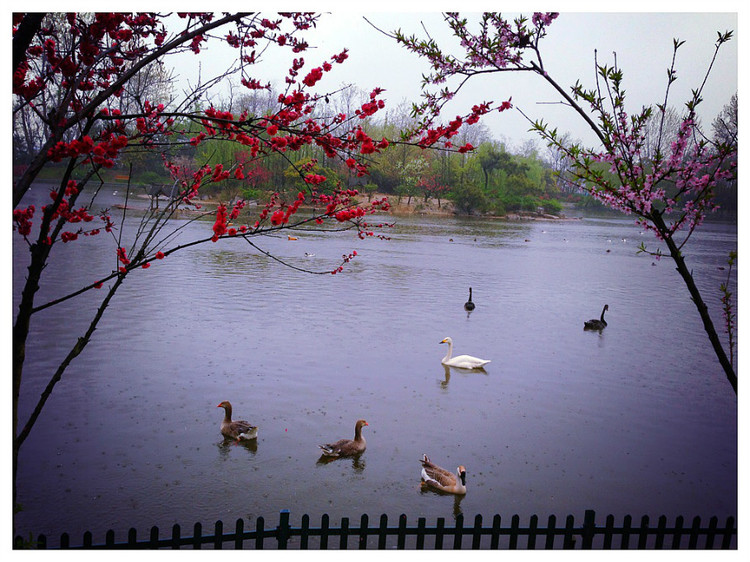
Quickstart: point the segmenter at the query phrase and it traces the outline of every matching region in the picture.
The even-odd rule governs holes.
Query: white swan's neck
[[[450,359],[452,355],[452,349],[453,345],[452,341],[448,341],[450,342],[447,342],[448,346],[448,350],[446,355],[443,360],[444,363],[450,360]]]

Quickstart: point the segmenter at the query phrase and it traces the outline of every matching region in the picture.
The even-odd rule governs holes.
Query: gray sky
[[[735,30],[734,38],[722,47],[704,93],[701,116],[705,125],[709,125],[738,88],[738,18],[736,3],[717,1],[711,6],[726,13],[610,12],[561,12],[540,46],[546,69],[566,90],[579,78],[586,87],[594,86],[594,49],[598,50],[599,64],[614,64],[613,52],[617,52],[617,63],[624,72],[629,112],[633,113],[643,106],[664,102],[666,72],[671,63],[674,37],[686,41],[677,54],[677,79],[670,94],[670,105],[681,110],[692,89],[699,87],[713,55],[718,31]],[[385,88],[387,107],[396,108],[403,100],[414,101],[419,99],[421,75],[428,70],[424,61],[375,30],[362,18],[363,14],[376,26],[389,31],[400,28],[405,32],[423,35],[422,23],[440,43],[450,45],[451,37],[439,12],[421,9],[425,2],[417,2],[411,11],[353,12],[344,7],[323,16],[317,28],[309,33],[309,40],[316,48],[305,53],[306,69],[313,68],[345,48],[349,49],[349,59],[326,74],[316,87],[317,91],[333,89],[344,83],[353,83],[366,92],[377,86]],[[561,132],[569,131],[574,138],[593,143],[593,137],[579,117],[566,107],[543,103],[559,101],[556,92],[538,76],[527,73],[502,73],[473,79],[443,112],[446,120],[467,112],[474,103],[492,100],[498,103],[512,96],[512,103],[533,119],[543,119]],[[528,132],[529,123],[516,110],[495,115],[485,121],[495,138],[505,140],[513,147],[538,136]],[[267,56],[258,68],[260,78],[281,84],[289,63]],[[203,68],[204,74],[222,58],[215,49]],[[194,57],[188,56],[189,67],[195,68]],[[187,67],[178,71],[185,77],[190,71]],[[659,8],[658,2],[647,4]],[[324,4],[319,9],[330,9]]]

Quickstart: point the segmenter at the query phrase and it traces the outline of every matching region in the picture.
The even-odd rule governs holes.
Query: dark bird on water
[[[469,298],[467,302],[466,302],[464,306],[465,310],[470,311],[471,311],[475,309],[475,305],[473,301],[472,300],[472,289],[470,286],[469,291]]]
[[[607,322],[604,319],[604,315],[608,308],[608,304],[605,304],[602,311],[600,319],[592,319],[584,322],[584,330],[602,330],[607,326]]]

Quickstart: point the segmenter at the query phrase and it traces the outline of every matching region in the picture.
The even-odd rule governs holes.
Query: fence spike
[[[545,550],[552,550],[554,547],[555,536],[556,522],[556,516],[551,514],[548,518],[547,526],[547,530],[545,544]]]
[[[193,535],[193,539],[192,541],[194,549],[202,549],[202,525],[199,521],[194,524]]]
[[[647,541],[649,528],[649,519],[648,515],[642,516],[640,526],[638,530],[638,540],[637,549],[642,550],[646,548]]]
[[[443,540],[445,525],[445,518],[440,516],[437,520],[437,527],[435,545],[435,549],[443,549]]]
[[[491,540],[490,549],[499,549],[499,540],[501,524],[501,517],[499,514],[495,514],[493,518],[493,522],[491,536]]]
[[[386,549],[387,529],[388,518],[386,514],[381,514],[380,518],[380,522],[378,530],[378,549],[382,550]]]
[[[509,549],[514,550],[518,549],[518,532],[520,524],[520,517],[518,514],[514,514],[511,519],[511,532],[510,536]]]
[[[264,547],[264,517],[259,515],[256,519],[256,532],[255,539],[256,537],[255,550],[262,550]]]
[[[731,516],[727,518],[727,519],[723,534],[721,548],[725,550],[731,548],[731,540],[733,535],[736,534],[736,530],[735,517]]]
[[[172,549],[180,549],[180,537],[181,539],[180,524],[174,524],[172,528]]]
[[[455,529],[453,549],[456,550],[460,550],[462,541],[463,531],[463,525],[464,517],[462,513],[458,513],[455,518]]]
[[[223,549],[223,521],[217,520],[214,527],[214,549]]]
[[[235,525],[235,550],[239,550],[243,549],[244,541],[244,527],[245,523],[243,518],[237,518]]]
[[[684,525],[684,517],[680,515],[676,518],[675,527],[675,531],[673,535],[672,549],[679,549]]]
[[[426,517],[419,517],[417,524],[416,547],[417,550],[424,550],[425,537],[426,525]]]
[[[152,549],[158,549],[158,544],[159,530],[157,526],[152,526],[150,532],[150,540],[149,547]]]
[[[590,550],[593,548],[593,542],[595,530],[595,510],[586,510],[584,513],[584,518],[581,549]]]
[[[574,517],[571,513],[566,517],[565,530],[563,538],[563,549],[567,549],[569,550],[575,548],[575,539],[573,535],[573,531],[575,522]]]
[[[405,549],[406,527],[407,517],[404,513],[399,516],[398,532],[397,539],[397,549],[401,550]]]
[[[369,525],[369,518],[367,514],[362,514],[360,520],[359,548],[361,550],[367,549],[367,533]]]
[[[657,531],[654,549],[663,549],[664,539],[666,532],[667,519],[665,515],[659,516],[657,527]]]
[[[321,518],[321,526],[320,549],[328,549],[328,541],[329,519],[330,519],[328,514],[323,514]]]
[[[280,513],[277,541],[278,543],[278,549],[286,550],[289,536],[290,524],[289,525],[290,514],[289,510],[284,509]]]
[[[309,524],[310,518],[308,514],[303,514],[301,522],[300,539],[300,549],[308,549],[309,545]]]
[[[474,522],[473,532],[472,547],[470,547],[474,550],[479,550],[481,544],[482,518],[481,514],[476,514]]]

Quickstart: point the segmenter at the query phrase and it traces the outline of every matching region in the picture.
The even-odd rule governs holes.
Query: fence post
[[[154,549],[158,549],[159,531],[158,526],[152,526],[150,533],[150,537],[149,548]],[[84,547],[85,545],[85,536],[84,538]]]
[[[383,551],[386,547],[387,531],[387,524],[388,522],[386,514],[381,514],[380,518],[380,522],[378,532],[378,549]]]
[[[137,542],[137,532],[135,528],[130,528],[128,532],[128,546],[133,547],[133,548],[136,546]]]
[[[405,549],[406,526],[407,518],[405,514],[401,514],[399,517],[398,531],[397,540],[397,549],[401,550]]]
[[[106,532],[105,537],[105,546],[109,548],[113,547],[115,543],[115,534],[114,530],[111,529]]]
[[[697,549],[698,536],[700,527],[701,520],[699,516],[694,516],[693,522],[690,533],[688,549],[693,550]]]
[[[180,524],[174,524],[172,530],[172,540],[171,549],[180,549]]]
[[[223,534],[223,521],[219,520],[215,522],[214,533],[214,549],[223,549],[223,540],[222,542]]]
[[[61,535],[60,542],[60,548],[63,549],[68,549],[70,544],[70,537],[68,533],[64,533]]]
[[[367,532],[368,528],[369,518],[367,514],[362,514],[360,521],[360,526],[359,543],[358,548],[361,550],[367,548]]]
[[[510,536],[509,545],[509,549],[513,550],[517,549],[519,530],[520,520],[520,516],[517,514],[513,514],[511,521]]]
[[[340,529],[340,533],[339,550],[347,550],[349,527],[349,517],[342,517]]]
[[[443,549],[443,539],[445,532],[445,518],[440,516],[437,520],[436,533],[435,545],[435,549]]]
[[[683,532],[684,517],[680,515],[676,519],[675,526],[675,530],[673,538],[672,549],[680,549],[680,543]]]
[[[472,548],[474,550],[478,550],[481,548],[481,544],[482,518],[481,514],[476,514],[473,531]]]
[[[659,550],[663,549],[664,540],[666,532],[666,527],[667,519],[665,515],[659,517],[657,528],[657,532],[655,544],[654,548]]]
[[[455,523],[455,529],[453,549],[456,550],[461,550],[461,545],[463,533],[463,523],[464,517],[462,513],[456,514]]]
[[[574,521],[574,516],[570,514],[566,517],[565,532],[563,538],[563,549],[574,549],[575,545],[575,539],[573,535]]]
[[[732,537],[735,526],[735,518],[731,516],[727,520],[724,531],[723,536],[721,547],[723,549],[730,549]]]
[[[329,518],[328,514],[324,514],[321,518],[321,526],[320,545],[320,549],[324,550],[328,548]]]
[[[300,549],[308,550],[309,544],[309,521],[310,519],[308,514],[304,514],[301,521],[300,538]]]
[[[193,530],[193,538],[192,542],[193,546],[193,549],[202,549],[202,540],[201,542],[202,534],[202,524],[199,522],[195,522]]]
[[[606,518],[604,537],[603,549],[610,550],[611,548],[614,529],[614,515],[609,514]]]
[[[641,519],[640,528],[639,527],[638,538],[637,549],[642,550],[646,549],[649,527],[649,519],[648,515],[644,515]]]
[[[554,550],[554,544],[556,528],[556,516],[551,514],[548,518],[547,527],[547,532],[544,549],[547,550]]]
[[[501,517],[499,514],[495,514],[493,518],[493,523],[491,536],[491,540],[490,549],[499,549],[499,541],[501,522]]]
[[[582,531],[582,544],[581,548],[585,550],[591,550],[593,547],[593,541],[595,533],[595,510],[586,510],[584,516],[584,521]]]
[[[624,518],[623,522],[623,526],[621,540],[621,549],[625,550],[629,548],[629,542],[630,534],[632,523],[632,516],[628,514]]]
[[[264,517],[260,516],[256,518],[256,539],[255,550],[262,550],[264,547],[265,530],[264,529]]]
[[[416,550],[424,550],[425,533],[426,525],[426,517],[419,517],[417,527]]]
[[[244,548],[244,518],[237,518],[235,526],[235,550],[240,550]]]
[[[289,536],[290,528],[289,522],[290,514],[289,510],[284,509],[280,513],[279,525],[277,529],[277,535],[278,549],[283,550],[287,550],[287,544]]]
[[[538,524],[538,516],[535,514],[530,518],[527,548],[531,550],[536,549],[535,543]]]

